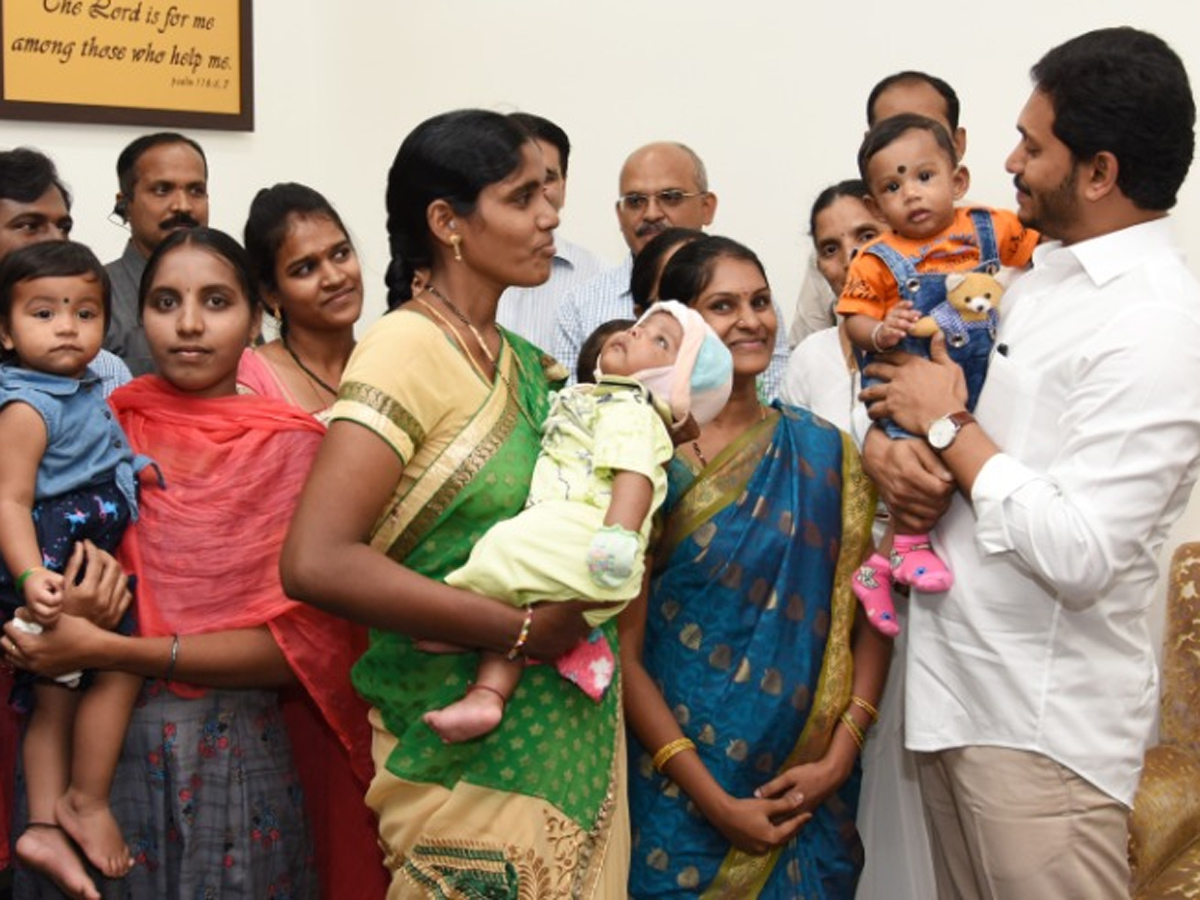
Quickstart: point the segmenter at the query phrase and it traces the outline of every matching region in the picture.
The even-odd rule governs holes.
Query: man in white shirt
[[[973,420],[965,411],[961,372],[939,351],[932,363],[905,356],[877,368],[890,383],[864,391],[874,416],[887,414],[929,442],[890,441],[872,429],[865,459],[887,500],[929,516],[950,475],[960,490],[934,533],[938,552],[956,574],[956,584],[946,595],[914,595],[910,610],[906,742],[919,753],[920,782],[933,832],[940,897],[999,898],[1128,897],[1128,819],[1155,713],[1158,676],[1148,622],[1161,543],[1189,500],[1200,452],[1200,288],[1183,263],[1167,217],[1193,158],[1195,105],[1179,56],[1156,36],[1124,27],[1087,33],[1050,51],[1033,69],[1034,90],[1018,119],[1019,143],[1006,162],[1017,188],[1018,216],[1048,239],[1004,298],[997,348]]]
[[[549,353],[553,345],[558,308],[568,293],[598,275],[608,267],[606,263],[586,249],[565,239],[555,232],[556,250],[549,279],[544,284],[534,287],[510,287],[501,295],[497,312],[497,322]],[[523,127],[534,139],[542,153],[546,167],[545,192],[550,203],[560,212],[565,204],[570,145],[569,137],[560,126],[542,117],[526,113],[513,113],[508,117]]]

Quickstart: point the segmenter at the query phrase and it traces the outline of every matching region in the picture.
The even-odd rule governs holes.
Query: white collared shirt
[[[1067,247],[1052,242],[1036,249],[1032,269],[1004,294],[997,345],[975,414],[1001,452],[979,471],[970,505],[958,496],[935,531],[935,545],[954,573],[956,584],[946,595],[916,595],[911,603],[907,692],[907,744],[913,750],[932,751],[972,744],[1038,751],[1064,765],[1122,803],[1131,805],[1155,715],[1157,672],[1148,614],[1158,573],[1156,557],[1170,527],[1187,505],[1200,457],[1200,286],[1186,269],[1165,217]]]
[[[553,351],[557,313],[566,295],[604,271],[608,264],[584,248],[556,235],[556,250],[549,279],[541,285],[533,287],[509,287],[500,297],[496,318],[498,323],[548,353]]]

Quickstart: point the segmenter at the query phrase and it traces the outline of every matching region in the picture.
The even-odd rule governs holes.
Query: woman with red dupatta
[[[321,752],[324,768],[347,767],[360,784],[370,775],[363,707],[350,686],[349,667],[362,649],[356,628],[286,599],[279,581],[278,556],[295,501],[324,431],[312,417],[276,400],[236,395],[238,361],[257,322],[254,287],[244,252],[228,235],[197,228],[170,236],[149,261],[140,297],[146,330],[160,376],[139,379],[111,399],[130,441],[157,460],[164,484],[143,483],[140,527],[122,548],[122,562],[136,576],[140,637],[120,637],[73,618],[36,641],[17,640],[20,663],[43,673],[75,665],[131,671],[149,678],[125,741],[111,802],[138,864],[126,879],[104,885],[104,896],[142,898],[209,896],[251,898],[359,897],[370,870],[342,871],[340,883],[317,871],[305,808],[311,786],[299,780],[292,753]],[[289,741],[280,697],[295,695],[337,739],[334,753]],[[363,849],[346,834],[330,833],[329,853],[350,855]],[[361,808],[361,795],[343,798],[347,809]]]

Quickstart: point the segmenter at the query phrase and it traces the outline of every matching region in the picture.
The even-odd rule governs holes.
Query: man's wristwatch
[[[944,416],[933,421],[928,428],[927,441],[935,451],[942,451],[950,447],[963,427],[976,421],[972,414],[964,410]]]

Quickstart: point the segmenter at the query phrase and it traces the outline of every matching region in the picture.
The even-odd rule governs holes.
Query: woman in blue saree
[[[863,852],[854,825],[859,779],[857,756],[881,695],[889,646],[869,628],[854,629],[855,606],[848,579],[867,551],[874,499],[850,438],[804,409],[760,403],[755,380],[769,363],[777,326],[765,275],[754,253],[728,239],[709,237],[682,248],[665,269],[660,294],[695,306],[725,341],[735,359],[733,395],[722,413],[672,460],[666,518],[648,595],[630,607],[623,620],[621,642],[627,717],[632,730],[630,780],[633,839],[631,897],[852,898]]]

